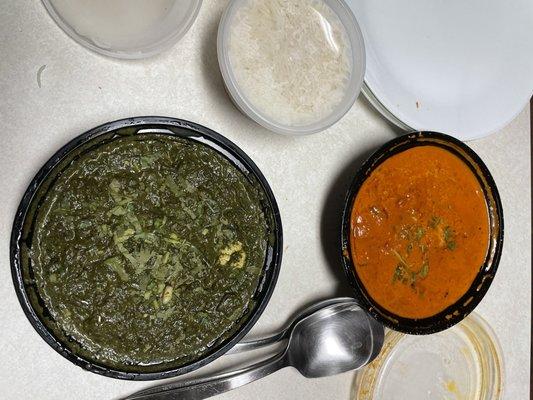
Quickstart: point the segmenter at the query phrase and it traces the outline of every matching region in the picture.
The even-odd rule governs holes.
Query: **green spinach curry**
[[[65,335],[73,339],[85,353],[101,364],[122,369],[141,365],[150,366],[169,362],[183,364],[199,358],[217,341],[227,338],[239,320],[253,305],[252,297],[258,285],[266,255],[268,226],[262,205],[263,192],[223,156],[206,146],[191,140],[156,134],[119,137],[86,152],[69,164],[52,184],[38,209],[30,253],[36,285],[48,311]]]

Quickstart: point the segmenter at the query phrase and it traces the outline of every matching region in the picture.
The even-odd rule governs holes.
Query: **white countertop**
[[[39,1],[1,1],[0,6],[0,205],[0,391],[2,399],[114,399],[151,384],[120,381],[83,371],[52,350],[37,334],[26,319],[19,305],[12,286],[9,261],[9,238],[14,214],[25,188],[43,163],[68,140],[101,123],[130,116],[159,115],[183,118],[205,125],[226,136],[247,152],[262,170],[277,197],[283,220],[285,249],[280,277],[271,301],[251,334],[270,332],[280,327],[294,310],[315,300],[349,293],[342,281],[341,267],[334,250],[343,195],[362,158],[375,148],[398,134],[363,99],[359,99],[349,113],[337,124],[326,132],[302,138],[278,136],[257,126],[237,111],[225,93],[216,58],[216,35],[218,20],[227,1],[204,1],[199,18],[185,38],[170,50],[149,60],[132,62],[118,61],[99,56],[77,45],[54,24]],[[488,165],[499,188],[505,211],[505,244],[499,271],[491,288],[477,310],[492,326],[500,340],[505,360],[505,400],[528,399],[531,307],[531,199],[529,110],[525,110],[503,130],[487,138],[468,143]],[[223,399],[349,399],[354,373],[307,381],[294,370],[286,369],[264,379],[218,398]],[[42,87],[38,88],[36,76],[41,65],[47,65],[42,74]],[[225,361],[219,358],[212,368],[221,367]]]

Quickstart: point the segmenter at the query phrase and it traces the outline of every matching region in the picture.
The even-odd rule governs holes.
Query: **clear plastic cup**
[[[124,59],[137,59],[149,57],[169,48],[185,35],[195,21],[201,6],[202,0],[45,0],[41,1],[56,24],[74,40],[85,47],[96,52],[107,56]]]

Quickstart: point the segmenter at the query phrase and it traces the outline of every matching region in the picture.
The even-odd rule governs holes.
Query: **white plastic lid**
[[[197,17],[202,0],[48,0],[43,0],[43,4],[58,26],[77,42],[94,51],[108,56],[125,59],[138,59],[152,56],[170,47],[183,37]]]
[[[533,0],[497,1],[475,0],[345,0],[359,21],[365,42],[367,61],[363,92],[380,112],[393,123],[406,130],[426,130],[443,132],[462,140],[470,140],[483,137],[504,127],[526,106],[533,93],[533,39],[531,23],[533,19]]]

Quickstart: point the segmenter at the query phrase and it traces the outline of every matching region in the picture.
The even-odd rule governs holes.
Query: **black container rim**
[[[503,209],[500,197],[494,180],[488,169],[482,160],[471,148],[461,141],[451,136],[442,133],[430,131],[421,131],[404,134],[386,143],[377,149],[362,165],[357,172],[348,190],[344,203],[341,231],[342,255],[342,262],[346,277],[354,292],[354,296],[363,308],[378,321],[393,330],[415,335],[432,334],[449,328],[458,323],[474,310],[487,292],[493,280],[498,267],[502,252],[504,235]],[[469,289],[459,300],[434,316],[417,319],[404,318],[394,314],[381,306],[371,298],[358,276],[351,256],[350,239],[350,221],[353,204],[360,188],[369,175],[385,160],[394,155],[411,148],[426,145],[439,146],[451,152],[460,158],[471,170],[477,178],[483,188],[488,209],[490,232],[489,248],[484,262]]]
[[[21,306],[28,320],[40,336],[57,352],[76,365],[86,370],[105,376],[119,379],[144,381],[168,378],[188,373],[210,363],[225,353],[243,338],[257,321],[265,309],[271,297],[279,275],[281,265],[283,244],[282,224],[279,209],[273,193],[266,179],[254,162],[235,144],[225,137],[202,125],[177,118],[156,116],[128,118],[106,123],[92,129],[76,137],[61,147],[39,170],[30,183],[23,196],[15,215],[10,242],[10,264],[15,291]],[[20,248],[20,241],[25,221],[32,201],[40,186],[59,163],[75,149],[95,138],[124,128],[132,128],[138,131],[146,129],[161,129],[162,133],[195,140],[207,146],[226,157],[230,156],[234,165],[242,171],[247,170],[257,181],[263,190],[272,215],[273,223],[274,242],[271,253],[266,256],[264,277],[260,282],[257,290],[260,292],[254,307],[243,324],[227,339],[203,356],[185,365],[156,372],[133,372],[110,368],[78,355],[61,342],[41,320],[31,303],[24,284]]]

